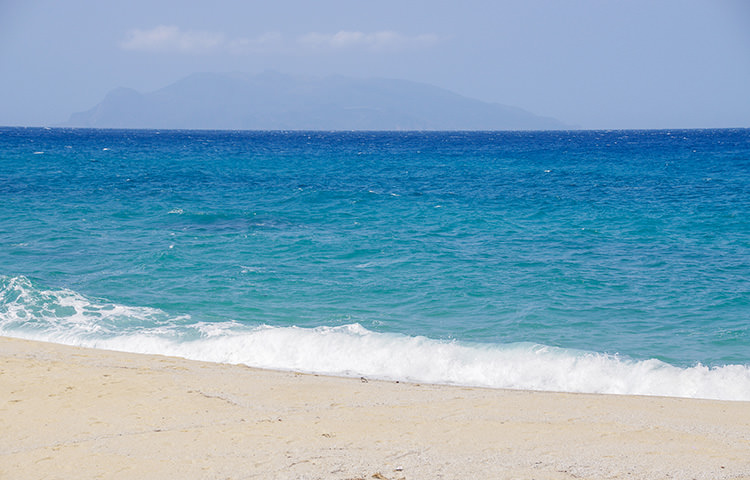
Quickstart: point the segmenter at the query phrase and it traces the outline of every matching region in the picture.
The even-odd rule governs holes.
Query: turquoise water
[[[273,368],[496,387],[750,399],[750,130],[523,132],[237,132],[86,130],[1,128],[0,145],[0,334],[97,347],[165,354]]]

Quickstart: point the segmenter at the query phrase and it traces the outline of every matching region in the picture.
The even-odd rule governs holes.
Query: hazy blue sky
[[[514,1],[366,0],[184,1],[132,0],[117,3],[98,0],[0,0],[0,125],[50,125],[67,120],[70,113],[90,109],[115,87],[124,86],[148,93],[197,71],[258,73],[267,69],[298,74],[399,78],[430,83],[478,99],[512,105],[586,128],[750,127],[750,0]]]

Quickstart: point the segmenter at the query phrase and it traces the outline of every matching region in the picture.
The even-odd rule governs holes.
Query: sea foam
[[[141,353],[169,355],[211,362],[242,364],[255,367],[345,376],[360,376],[389,380],[499,388],[592,393],[649,395],[750,401],[750,366],[742,365],[676,367],[655,359],[635,360],[612,355],[559,348],[529,343],[497,344],[466,343],[371,331],[358,324],[309,328],[260,325],[250,326],[231,321],[202,323],[187,316],[173,316],[156,308],[127,306],[87,297],[67,289],[48,290],[36,288],[26,277],[0,277],[0,335],[88,347]]]

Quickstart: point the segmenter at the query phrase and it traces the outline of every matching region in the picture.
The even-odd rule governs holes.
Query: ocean
[[[500,388],[707,398],[750,401],[750,129],[645,131],[457,132],[280,132],[57,129],[0,127],[0,335],[97,348],[170,355],[265,368],[393,380]]]

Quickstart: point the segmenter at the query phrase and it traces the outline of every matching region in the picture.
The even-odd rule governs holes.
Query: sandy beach
[[[93,350],[0,337],[0,479],[134,478],[231,479],[255,478],[282,479],[573,479],[629,478],[720,479],[750,478],[750,403],[652,397],[611,396],[498,390],[390,382],[259,370],[243,366],[204,363],[175,358]]]

